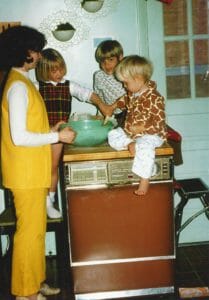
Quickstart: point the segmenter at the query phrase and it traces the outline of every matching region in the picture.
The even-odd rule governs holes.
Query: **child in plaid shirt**
[[[84,102],[89,102],[96,105],[96,104],[101,102],[100,98],[91,90],[83,87],[76,83],[65,79],[64,77],[66,74],[67,70],[65,62],[61,54],[53,48],[43,49],[41,54],[42,58],[39,62],[36,69],[36,75],[39,86],[39,90],[44,100],[48,115],[50,127],[53,127],[58,121],[61,124],[67,121],[71,112],[71,104],[72,96]],[[58,180],[58,168],[59,162],[63,148],[63,143],[57,143],[52,145],[52,181],[50,190],[47,199],[47,215],[51,218],[61,218],[61,213],[53,206]]]

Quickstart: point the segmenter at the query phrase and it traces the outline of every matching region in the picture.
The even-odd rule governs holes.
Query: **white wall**
[[[90,88],[92,87],[92,73],[99,68],[94,58],[94,54],[93,39],[99,37],[111,37],[120,41],[124,48],[125,55],[136,54],[149,55],[155,66],[154,79],[157,80],[160,92],[165,95],[165,74],[164,61],[162,17],[162,5],[159,1],[131,0],[112,0],[117,2],[116,10],[110,12],[107,16],[101,17],[93,22],[87,37],[78,44],[68,48],[66,52],[57,48],[63,55],[66,61],[68,69],[67,75],[70,79]],[[209,112],[209,104],[208,100],[200,101],[193,99],[185,103],[181,101],[166,101],[166,107],[168,124],[180,132],[183,137],[182,147],[184,163],[183,165],[175,168],[175,174],[177,178],[183,178],[200,177],[209,183],[209,124],[208,120]],[[55,12],[66,8],[64,0],[14,0],[10,1],[4,0],[0,0],[0,21],[21,21],[23,25],[28,25],[38,28],[43,20]],[[202,241],[209,240],[209,222],[203,215],[182,232],[180,241],[185,242]],[[83,104],[74,99],[72,107],[73,111],[95,113],[96,109],[92,106],[88,104]],[[201,208],[201,203],[197,200],[190,204],[185,211],[184,219],[185,218]],[[0,211],[3,203],[0,199]],[[178,196],[175,201],[178,202]],[[88,20],[84,20],[89,24]]]

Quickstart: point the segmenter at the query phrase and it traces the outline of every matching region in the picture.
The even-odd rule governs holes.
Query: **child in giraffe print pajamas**
[[[124,58],[117,66],[115,72],[117,79],[121,81],[127,91],[127,96],[120,99],[110,106],[106,107],[103,111],[104,115],[111,115],[114,108],[127,109],[127,114],[124,129],[119,127],[110,131],[108,137],[108,141],[110,146],[118,151],[128,149],[130,153],[134,156],[132,171],[140,177],[140,182],[135,194],[142,196],[147,193],[149,186],[149,178],[155,174],[155,148],[161,146],[166,139],[165,107],[164,103],[164,99],[157,90],[155,82],[150,80],[153,70],[151,62],[145,58],[137,55],[132,55]]]

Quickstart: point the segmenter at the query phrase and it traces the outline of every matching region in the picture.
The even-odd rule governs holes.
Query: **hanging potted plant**
[[[66,22],[67,23],[62,23],[57,25],[57,28],[53,31],[52,32],[53,36],[58,40],[64,42],[70,40],[73,36],[75,32],[75,29],[70,23]]]
[[[88,12],[93,13],[98,11],[102,8],[104,1],[105,0],[83,0],[81,3],[82,8],[83,8]]]

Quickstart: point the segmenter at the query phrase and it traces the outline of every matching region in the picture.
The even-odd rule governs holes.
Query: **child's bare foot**
[[[145,178],[141,178],[140,183],[138,188],[134,193],[137,195],[142,196],[146,194],[148,190],[149,186],[149,179]]]

